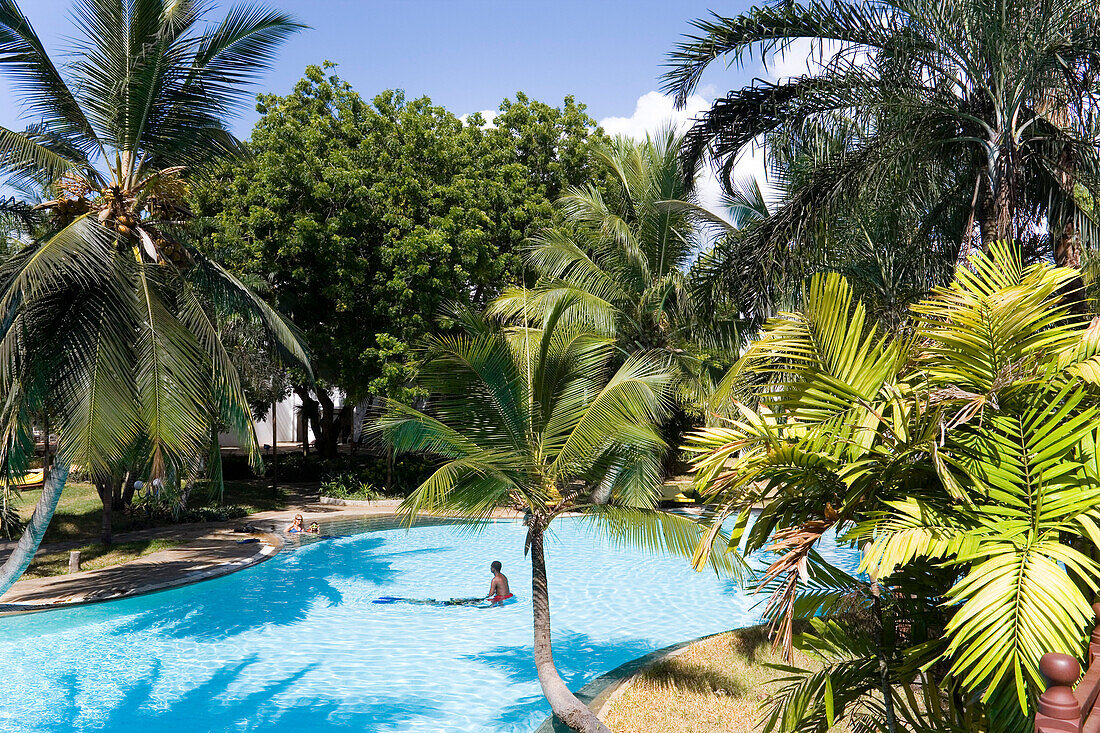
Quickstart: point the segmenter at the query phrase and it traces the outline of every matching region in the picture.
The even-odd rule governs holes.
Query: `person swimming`
[[[510,591],[508,581],[505,575],[501,572],[502,564],[498,561],[493,561],[490,566],[494,576],[492,580],[487,598],[494,604],[500,604],[514,596]]]
[[[287,527],[284,531],[287,534],[295,534],[304,532],[303,523],[303,518],[301,514],[297,514],[294,518],[292,524]]]
[[[312,522],[307,531],[309,533],[315,534],[319,534],[320,532],[319,524],[316,521]]]
[[[507,577],[501,572],[502,566],[499,561],[493,561],[490,567],[494,576],[487,596],[471,598],[452,598],[448,600],[442,600],[426,598],[414,598],[387,596],[382,596],[371,601],[375,604],[384,604],[403,603],[419,605],[440,606],[471,606],[484,608],[504,606],[508,600],[515,598],[510,590]]]

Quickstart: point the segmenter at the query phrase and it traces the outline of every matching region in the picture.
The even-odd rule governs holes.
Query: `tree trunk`
[[[318,451],[322,457],[328,458],[335,457],[338,452],[338,442],[341,425],[340,420],[333,401],[325,390],[320,389],[315,392],[322,409],[321,416],[322,434],[318,436]]]
[[[113,510],[115,506],[115,491],[116,481],[114,475],[104,478],[96,478],[94,481],[102,506],[101,534],[100,538],[103,545],[109,546],[113,543],[112,528]]]
[[[278,494],[278,417],[277,419],[278,402],[272,404],[272,484],[271,488],[273,496]]]
[[[549,603],[543,543],[543,527],[540,520],[532,517],[529,532],[532,567],[532,594],[534,645],[534,655],[538,677],[543,693],[557,718],[578,733],[611,733],[609,729],[601,723],[594,713],[568,689],[557,670],[553,660]]]
[[[987,250],[994,241],[1015,240],[1015,184],[1014,151],[1003,145],[996,159],[993,163],[993,176],[987,179],[988,186],[984,192],[979,221],[983,247]]]
[[[127,508],[131,507],[133,503],[133,498],[135,491],[135,474],[141,475],[137,473],[138,469],[128,473],[124,481],[122,492],[122,507]]]
[[[33,559],[53,515],[63,490],[70,469],[67,459],[54,464],[44,484],[42,493],[35,507],[33,514],[15,548],[0,568],[0,596],[7,592],[20,577]]]
[[[336,424],[336,413],[334,404],[325,390],[319,388],[315,391],[316,399],[310,394],[310,390],[304,387],[295,387],[295,392],[302,401],[302,411],[314,433],[318,455],[326,458],[335,457],[339,425]]]
[[[321,430],[319,408],[319,403],[312,397],[308,388],[297,386],[293,388],[301,401],[300,416],[304,420],[302,441],[304,454],[309,456],[309,433],[311,428],[320,445],[319,437]]]
[[[875,641],[879,654],[880,689],[883,695],[884,713],[888,733],[895,733],[897,729],[890,678],[890,673],[887,658],[888,652],[884,631],[884,615],[881,600],[881,589],[876,579],[872,578],[871,588],[873,599],[873,607],[876,619],[875,632]],[[889,642],[892,651],[894,641],[892,633]]]
[[[1054,236],[1054,263],[1059,266],[1080,269],[1082,252],[1080,239],[1075,220],[1076,208],[1074,201],[1075,181],[1075,162],[1071,150],[1067,147],[1060,156],[1059,165],[1059,179],[1066,201],[1055,208],[1060,213],[1056,220],[1057,232]],[[1083,278],[1079,273],[1063,287],[1063,292],[1072,313],[1081,317],[1088,317],[1088,307],[1086,295],[1086,286]]]
[[[108,487],[108,495],[104,498],[103,503],[101,533],[101,543],[106,546],[111,546],[113,543],[112,529],[113,509],[114,502],[110,492],[110,487]]]
[[[126,470],[121,477],[112,476],[112,509],[120,511],[126,509],[125,498],[125,494],[124,490],[130,476],[130,472]]]
[[[387,443],[386,452],[386,461],[387,469],[385,490],[389,493],[393,491],[393,470],[394,466],[395,450],[392,444]]]

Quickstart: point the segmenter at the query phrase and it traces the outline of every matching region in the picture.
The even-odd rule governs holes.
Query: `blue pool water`
[[[493,522],[476,532],[452,525],[398,529],[376,522],[325,528],[325,532],[349,534],[339,539],[295,539],[272,560],[236,574],[170,591],[87,607],[0,619],[0,732],[17,733],[64,731],[251,731],[300,729],[314,731],[532,731],[547,715],[531,658],[530,566],[523,557],[524,529],[515,522]],[[759,598],[748,597],[732,582],[689,570],[685,561],[612,545],[581,520],[561,519],[547,543],[555,658],[572,690],[627,661],[670,644],[756,621]],[[379,596],[464,597],[487,593],[492,559],[500,559],[519,602],[498,609],[372,604]],[[832,548],[847,566],[856,562],[852,551]]]

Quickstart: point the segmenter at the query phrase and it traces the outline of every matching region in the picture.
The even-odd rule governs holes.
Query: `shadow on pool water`
[[[621,663],[640,657],[654,650],[654,644],[635,639],[596,640],[583,632],[558,635],[552,640],[556,666],[567,686],[576,691],[592,678],[590,661],[597,658],[604,665],[610,659],[621,658]],[[525,681],[537,676],[533,655],[533,646],[513,647],[499,646],[465,658],[502,671],[513,681]],[[533,715],[545,717],[547,704],[540,694],[525,697],[503,708],[500,714],[493,722],[501,726],[500,730],[515,730],[517,725],[529,721]]]
[[[296,672],[243,696],[226,699],[225,691],[253,665],[260,663],[257,657],[251,657],[218,670],[212,677],[166,705],[156,699],[154,693],[163,678],[160,663],[155,663],[146,677],[130,686],[95,727],[100,731],[155,731],[159,733],[176,733],[211,730],[255,731],[286,727],[308,729],[323,722],[326,730],[371,731],[391,728],[416,718],[430,715],[436,709],[428,704],[412,702],[399,696],[380,697],[369,706],[359,706],[351,713],[337,699],[305,701],[288,707],[277,708],[269,704],[271,699],[289,691],[317,665],[306,665]],[[58,711],[67,719],[76,720],[82,711],[78,700],[83,692],[77,675],[68,673],[55,681],[66,690],[68,710]]]
[[[418,527],[411,531],[384,526],[339,528],[350,537],[289,539],[285,552],[247,571],[167,592],[31,617],[5,619],[0,637],[0,658],[20,660],[0,681],[0,733],[228,731],[234,733],[302,727],[315,731],[375,731],[379,733],[479,733],[532,731],[549,711],[540,693],[532,655],[529,561],[524,554],[524,528],[504,521],[473,530],[442,526]],[[693,573],[684,561],[600,543],[575,522],[561,521],[549,551],[556,662],[567,685],[574,690],[598,675],[662,646],[755,621],[754,602],[735,586],[708,573]],[[503,561],[519,601],[513,606],[490,610],[373,604],[380,595],[444,598],[484,590],[489,557]]]
[[[393,563],[400,557],[438,552],[434,547],[396,553],[382,551],[384,541],[369,537],[352,544],[338,544],[322,541],[301,549],[291,562],[265,564],[251,571],[249,588],[237,601],[234,613],[226,614],[225,599],[205,587],[173,597],[173,601],[141,614],[117,629],[115,633],[122,635],[156,629],[160,633],[179,639],[219,640],[269,625],[286,626],[302,621],[316,602],[321,602],[330,607],[340,605],[344,598],[334,583],[350,579],[382,585],[392,582],[397,574]],[[327,575],[323,577],[311,571],[314,566],[325,567]]]

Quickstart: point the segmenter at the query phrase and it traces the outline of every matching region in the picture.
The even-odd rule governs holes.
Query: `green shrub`
[[[280,483],[326,482],[340,474],[353,474],[359,483],[367,484],[379,491],[401,496],[409,494],[428,478],[435,469],[437,462],[417,455],[399,456],[394,460],[391,471],[387,471],[387,457],[365,453],[324,458],[314,454],[306,455],[297,451],[278,454],[278,475]],[[222,457],[223,478],[228,481],[257,479],[243,455],[229,454]],[[270,479],[272,474],[272,457],[268,453],[264,456],[265,478]]]
[[[168,497],[155,498],[142,496],[135,498],[133,509],[138,516],[144,515],[146,521],[158,524],[192,523],[230,521],[247,516],[251,512],[245,507],[234,504],[221,505],[211,504],[181,507],[177,501]]]
[[[384,497],[371,483],[361,480],[360,475],[354,472],[341,472],[328,477],[321,483],[320,492],[322,496],[342,499],[365,500],[376,500]]]

